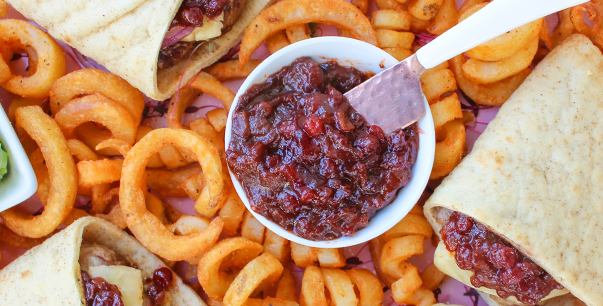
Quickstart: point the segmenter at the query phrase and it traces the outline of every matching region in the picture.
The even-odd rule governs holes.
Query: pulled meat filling
[[[87,272],[91,266],[125,266],[135,268],[137,267],[121,256],[103,245],[84,241],[81,245],[79,261],[87,306],[124,306],[123,302],[121,298],[121,293],[118,287],[105,281],[102,277],[98,277],[92,278]],[[150,306],[161,305],[167,300],[167,289],[173,284],[173,275],[171,270],[166,267],[162,267],[155,270],[152,277],[147,279],[143,283],[144,290],[143,301],[145,306]]]
[[[472,218],[458,212],[452,212],[440,232],[447,250],[455,253],[455,260],[460,269],[473,271],[474,275],[470,279],[473,286],[494,289],[501,298],[507,298],[514,295],[522,304],[535,305],[555,289],[564,289],[561,285],[554,280],[552,276],[531,260],[519,252],[516,248]]]
[[[171,24],[170,29],[178,26],[189,27],[203,27],[204,16],[210,19],[214,19],[224,13],[222,34],[227,33],[238,19],[244,6],[245,0],[185,0],[182,4]],[[160,50],[158,61],[158,68],[163,69],[170,68],[187,56],[196,47],[205,41],[179,41],[172,45],[165,47]]]

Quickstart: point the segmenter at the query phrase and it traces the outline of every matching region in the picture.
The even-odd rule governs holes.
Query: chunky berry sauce
[[[203,24],[203,16],[206,16],[211,19],[215,18],[223,12],[225,7],[230,2],[227,0],[184,0],[172,23],[171,26],[188,26],[201,27]]]
[[[165,290],[172,284],[173,276],[172,272],[168,267],[163,267],[155,270],[153,274],[152,279],[148,279],[147,282],[153,283],[147,289],[145,294],[151,301],[153,305],[160,305],[165,299]]]
[[[455,259],[457,264],[461,269],[474,271],[474,275],[470,278],[472,285],[476,287],[484,287],[496,290],[498,295],[503,299],[513,295],[521,302],[525,304],[534,305],[549,294],[553,289],[562,289],[563,287],[553,279],[553,277],[528,258],[519,252],[511,245],[500,237],[490,231],[483,225],[471,218],[458,212],[453,212],[448,221],[440,231],[447,249],[451,252],[455,252]]]
[[[353,235],[356,231],[365,227],[377,210],[390,203],[395,197],[398,190],[410,183],[411,169],[416,160],[419,143],[418,126],[414,124],[407,128],[385,135],[380,127],[367,125],[365,119],[352,108],[343,94],[368,79],[365,74],[353,68],[345,68],[334,62],[319,64],[309,58],[299,58],[290,65],[270,76],[265,83],[254,85],[241,97],[233,117],[232,138],[227,154],[228,165],[242,184],[249,199],[253,210],[303,238],[314,240],[328,240]]]
[[[84,293],[87,306],[124,306],[123,302],[121,299],[121,293],[118,287],[107,282],[102,277],[91,278],[87,272],[81,270],[81,275],[84,288]]]

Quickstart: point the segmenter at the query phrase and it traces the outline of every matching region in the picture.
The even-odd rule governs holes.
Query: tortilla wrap
[[[599,263],[603,255],[603,174],[603,124],[599,124],[603,113],[603,56],[585,35],[573,35],[552,51],[534,70],[504,105],[476,142],[472,151],[435,191],[424,207],[425,214],[438,235],[443,225],[436,220],[443,208],[460,212],[477,220],[506,240],[550,274],[576,297],[588,305],[603,305],[603,266]]]
[[[10,5],[22,14],[47,29],[50,35],[68,44],[105,67],[113,73],[123,78],[150,98],[160,101],[167,99],[175,93],[182,75],[182,84],[186,84],[194,75],[202,69],[216,62],[241,40],[244,30],[252,19],[274,0],[246,0],[245,7],[230,31],[209,43],[204,44],[195,52],[186,67],[187,57],[168,69],[158,69],[157,64],[159,52],[165,35],[183,0],[172,1],[164,0],[106,0],[84,1],[34,0],[6,0]]]
[[[538,304],[540,306],[585,306],[585,304],[571,294],[567,294],[562,296],[556,297]],[[510,302],[495,295],[490,295],[484,292],[478,291],[480,295],[489,306],[515,306],[520,304]]]
[[[85,305],[80,273],[79,255],[82,239],[102,245],[122,256],[142,271],[143,280],[152,276],[155,270],[166,265],[161,260],[141,245],[136,239],[122,231],[112,224],[102,219],[93,217],[85,217],[77,220],[71,225],[48,239],[42,244],[31,249],[0,271],[0,305],[42,305],[57,306],[72,305],[76,306]],[[171,297],[171,306],[202,306],[206,305],[198,295],[190,288],[184,284],[178,276],[174,274],[173,283],[168,290]]]

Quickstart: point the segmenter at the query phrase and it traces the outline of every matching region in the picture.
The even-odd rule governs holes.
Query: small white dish
[[[27,155],[22,146],[20,141],[15,132],[3,108],[0,106],[0,143],[2,143],[2,149],[8,153],[8,171],[0,181],[0,212],[8,209],[24,201],[29,198],[36,192],[38,185],[34,172]]]
[[[368,226],[358,231],[351,237],[341,237],[337,239],[326,241],[314,241],[302,238],[253,211],[243,188],[231,171],[230,174],[235,188],[244,204],[261,223],[275,233],[291,241],[307,246],[323,248],[340,248],[360,244],[378,236],[391,228],[406,216],[419,199],[428,181],[433,164],[435,148],[435,136],[434,125],[427,101],[425,99],[426,115],[418,121],[421,132],[417,160],[412,169],[412,177],[410,183],[399,191],[396,199],[387,206],[380,210],[371,218]],[[271,75],[283,67],[290,64],[299,57],[308,56],[320,63],[335,59],[341,66],[351,66],[361,71],[378,73],[399,62],[386,52],[370,44],[357,40],[341,37],[318,37],[298,42],[280,50],[263,61],[247,78],[238,91],[229,114],[225,134],[226,149],[231,140],[232,117],[240,96],[246,92],[248,88],[255,84],[262,83]]]

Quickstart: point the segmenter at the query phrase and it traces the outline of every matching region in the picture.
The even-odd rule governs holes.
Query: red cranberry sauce
[[[365,227],[377,210],[390,203],[395,197],[398,190],[410,183],[411,169],[416,160],[419,141],[418,126],[414,125],[385,135],[381,128],[375,125],[369,126],[363,117],[352,108],[343,94],[366,80],[368,76],[353,68],[345,68],[334,62],[319,64],[309,58],[299,58],[290,65],[270,76],[265,83],[254,85],[240,98],[237,108],[233,115],[232,138],[227,154],[228,165],[242,184],[249,199],[253,210],[303,238],[314,240],[328,240],[353,235],[356,231]]]
[[[483,225],[471,218],[458,212],[453,212],[448,221],[440,231],[448,251],[455,252],[455,259],[457,264],[461,269],[474,271],[474,275],[470,278],[472,285],[476,287],[485,287],[496,290],[497,294],[503,299],[513,295],[521,302],[525,304],[534,305],[549,294],[553,289],[562,289],[563,287],[553,279],[553,277],[503,239],[490,231]]]
[[[121,293],[118,287],[105,281],[103,278],[99,277],[93,278],[85,271],[81,271],[81,275],[84,288],[84,293],[86,302],[86,306],[124,306],[123,302],[121,299]]]
[[[230,1],[226,0],[184,0],[171,25],[171,27],[176,26],[188,26],[201,27],[203,24],[203,16],[206,16],[211,19],[215,18],[223,12],[226,5]]]
[[[147,297],[152,301],[152,305],[160,305],[165,299],[165,290],[171,286],[173,279],[173,275],[171,270],[167,267],[163,267],[155,270],[152,277],[146,281],[153,284],[147,288],[145,293]]]

